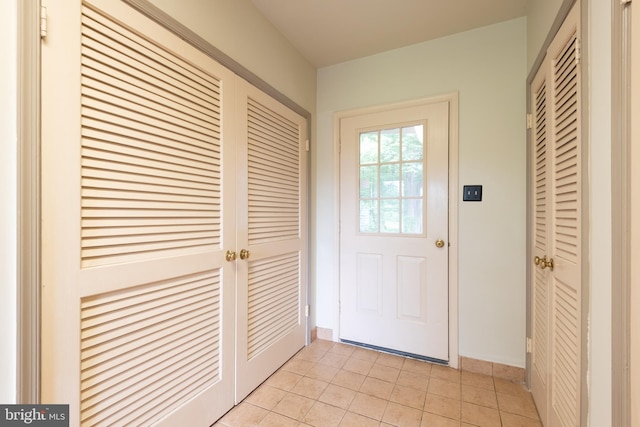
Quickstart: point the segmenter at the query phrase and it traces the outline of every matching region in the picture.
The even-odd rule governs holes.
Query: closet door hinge
[[[45,6],[41,6],[40,9],[40,37],[41,39],[45,39],[47,35],[47,9]]]
[[[529,113],[527,114],[526,115],[526,129],[528,130],[533,128],[533,115]]]
[[[532,339],[529,337],[527,337],[526,340],[526,353],[532,353]]]
[[[575,50],[575,64],[578,65],[580,64],[581,60],[581,42],[580,38],[578,38],[576,39]]]
[[[306,151],[308,152],[310,149],[310,143],[309,139],[306,139]]]
[[[309,317],[310,311],[310,307],[311,306],[307,305],[305,307],[305,317]]]

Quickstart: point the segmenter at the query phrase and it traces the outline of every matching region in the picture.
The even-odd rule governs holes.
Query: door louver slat
[[[251,245],[284,240],[298,236],[300,232],[300,199],[299,126],[250,98],[248,104],[248,218],[248,238]]]
[[[547,212],[548,208],[547,179],[547,161],[548,157],[547,148],[547,82],[543,80],[535,95],[534,125],[535,161],[535,219],[534,223],[535,247],[542,254],[547,253]],[[549,288],[544,271],[536,269],[534,274],[533,293],[533,342],[532,363],[545,385],[548,373],[548,320]]]
[[[221,91],[220,82],[210,75],[89,7],[83,7],[82,35],[82,264],[84,268],[148,259],[159,256],[175,256],[214,247],[220,243],[220,187],[221,183],[220,108]]]
[[[298,253],[291,253],[250,263],[248,278],[248,361],[299,324],[299,305],[300,291],[299,287],[300,261]]]
[[[219,379],[219,368],[220,304],[220,274],[217,270],[119,292],[87,298],[81,304],[81,416],[83,425],[130,424],[148,424],[161,418]]]
[[[556,263],[562,268],[576,268],[580,261],[580,195],[579,154],[578,63],[576,59],[576,34],[574,33],[559,52],[553,63],[554,94],[553,111],[555,121],[554,125],[553,192],[554,203],[553,218],[553,233]],[[580,358],[580,304],[579,281],[575,283],[565,282],[558,271],[553,282],[553,313],[552,318],[554,334],[552,356],[552,369],[553,385],[551,389],[551,404],[562,425],[574,425],[580,418],[579,410]]]

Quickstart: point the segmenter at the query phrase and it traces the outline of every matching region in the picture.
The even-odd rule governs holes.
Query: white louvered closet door
[[[235,266],[225,261],[226,244],[235,244],[235,185],[234,168],[224,168],[222,164],[234,164],[233,120],[222,116],[234,110],[234,75],[200,52],[117,0],[44,1],[49,17],[48,34],[42,45],[42,287],[42,402],[71,404],[70,426],[142,425],[209,426],[233,405],[234,358],[233,342]]]
[[[237,193],[238,213],[238,250],[247,250],[249,256],[243,260],[240,251],[238,260],[237,321],[236,402],[242,399],[306,344],[306,333],[306,219],[307,215],[306,194],[306,122],[304,118],[249,84],[238,79],[238,189]]]
[[[531,181],[537,184],[533,190],[534,222],[533,255],[543,259],[533,269],[532,285],[533,321],[532,387],[534,397],[545,426],[579,426],[581,417],[582,361],[581,222],[582,210],[581,145],[579,27],[579,10],[576,3],[547,51],[547,57],[543,65],[547,70],[541,71],[532,88],[534,104],[534,139],[536,157],[544,155],[545,160],[534,164],[532,171],[535,175]],[[540,89],[544,86],[545,103],[541,101]],[[544,186],[540,177],[544,177]],[[546,168],[541,167],[546,161]]]
[[[548,67],[541,67],[536,76],[531,87],[531,111],[533,116],[532,139],[531,137],[532,151],[530,155],[531,168],[530,188],[532,213],[531,233],[532,255],[536,261],[532,270],[531,284],[532,326],[531,385],[532,391],[540,417],[545,420],[547,416],[547,406],[549,363],[548,349],[550,316],[550,285],[547,271],[540,268],[540,260],[548,255],[549,232],[551,219],[549,206],[550,202],[549,176],[548,121]]]

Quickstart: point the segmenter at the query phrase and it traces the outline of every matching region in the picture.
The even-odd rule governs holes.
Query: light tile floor
[[[530,393],[521,385],[504,380],[344,344],[318,340],[298,353],[243,401],[217,422],[213,427],[237,427],[252,426],[271,427],[305,426],[328,427],[382,426],[421,427],[469,427],[473,426],[492,427],[542,427]]]

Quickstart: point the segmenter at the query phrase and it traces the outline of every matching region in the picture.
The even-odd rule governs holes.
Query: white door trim
[[[449,235],[449,367],[458,368],[459,362],[458,319],[458,176],[458,92],[443,95],[390,104],[344,111],[333,113],[333,154],[334,210],[333,214],[335,225],[340,223],[340,121],[344,118],[383,111],[391,109],[409,107],[422,104],[436,103],[445,101],[449,103]],[[340,230],[338,226],[334,229],[333,250],[333,326],[332,337],[333,341],[339,341],[340,308]]]

